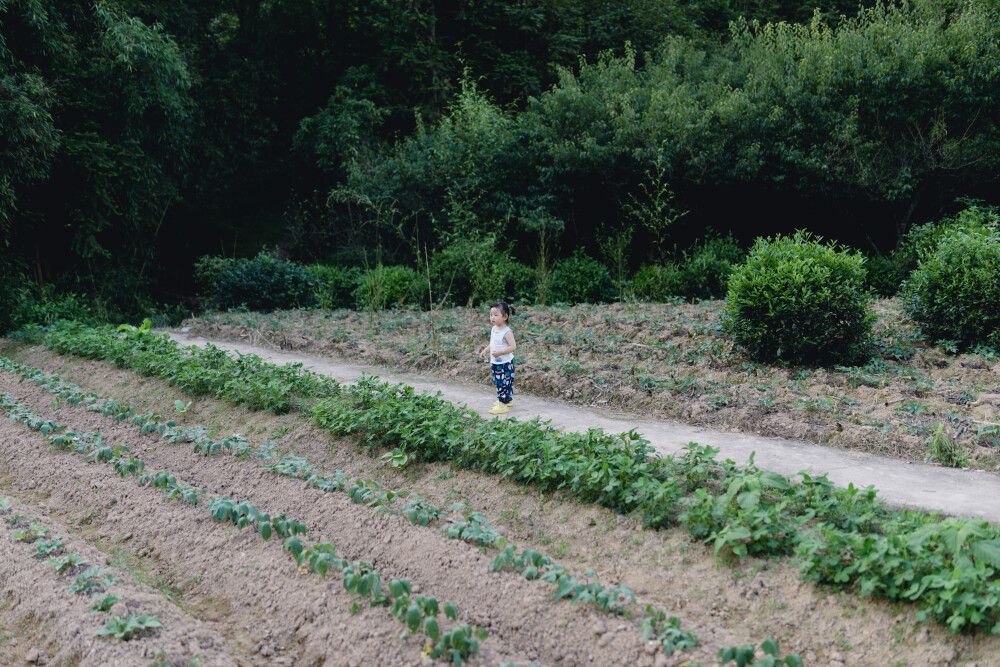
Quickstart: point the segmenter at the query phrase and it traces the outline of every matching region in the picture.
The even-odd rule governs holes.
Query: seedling
[[[175,400],[174,405],[175,409],[183,415],[187,415],[186,414],[189,408],[193,402],[189,400],[186,404],[179,400]]]
[[[163,627],[156,617],[151,615],[139,615],[131,614],[127,617],[116,616],[107,622],[104,628],[99,629],[95,634],[98,636],[112,636],[118,639],[126,641],[147,629]]]
[[[73,568],[87,564],[86,560],[80,556],[74,553],[70,553],[60,558],[50,558],[47,562],[55,568],[58,573],[62,573]]]
[[[42,538],[49,533],[49,529],[41,525],[33,520],[28,528],[18,529],[13,530],[11,534],[14,542],[21,542],[32,543]]]
[[[80,593],[91,594],[99,592],[114,584],[114,578],[109,571],[101,568],[93,568],[76,576],[68,589],[70,593]]]
[[[36,558],[50,557],[63,550],[64,546],[59,536],[58,536],[50,540],[39,539],[34,542],[35,551],[32,555]]]
[[[109,612],[116,602],[120,599],[118,595],[109,593],[102,596],[98,593],[92,596],[94,602],[91,608],[92,611]]]
[[[731,662],[735,662],[737,667],[803,667],[803,660],[796,654],[791,654],[784,658],[780,658],[778,643],[769,638],[763,641],[760,647],[765,656],[760,660],[756,660],[756,648],[752,645],[744,645],[737,647],[727,647],[720,649],[718,655],[721,665],[725,665]]]
[[[680,620],[674,616],[667,618],[665,613],[647,605],[646,609],[647,617],[640,623],[640,630],[644,640],[655,639],[662,644],[667,655],[671,655],[676,650],[690,650],[698,645],[697,637],[693,632],[681,630]]]
[[[409,456],[398,449],[396,449],[391,452],[379,457],[379,461],[387,461],[391,463],[394,468],[405,468],[409,460]]]
[[[483,514],[476,512],[471,512],[466,515],[465,519],[452,522],[442,527],[442,532],[448,539],[459,539],[471,542],[482,547],[495,545],[499,539],[498,533],[486,522],[486,518]]]
[[[424,501],[418,496],[413,495],[408,498],[403,513],[412,524],[425,527],[431,522],[447,516],[447,512],[432,505]]]
[[[348,494],[352,501],[359,504],[364,504],[369,507],[378,507],[386,510],[390,510],[389,505],[395,501],[396,495],[394,491],[383,491],[380,483],[374,480],[367,480],[357,479],[353,487],[348,490]]]

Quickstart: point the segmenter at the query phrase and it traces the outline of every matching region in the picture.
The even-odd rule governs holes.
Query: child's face
[[[500,308],[493,307],[490,311],[490,321],[493,326],[503,326],[505,323],[507,318],[501,314]]]

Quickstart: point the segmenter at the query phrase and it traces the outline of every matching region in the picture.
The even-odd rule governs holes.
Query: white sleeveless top
[[[509,326],[499,329],[495,325],[491,331],[490,352],[497,350],[502,349],[508,346],[504,339],[505,334],[511,330]],[[501,365],[513,361],[513,352],[510,353],[494,358],[491,353],[487,360],[492,364]]]

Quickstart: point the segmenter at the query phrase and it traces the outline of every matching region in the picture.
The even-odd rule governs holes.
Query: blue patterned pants
[[[499,401],[504,404],[509,404],[512,400],[512,389],[515,371],[513,361],[502,364],[491,364],[493,379],[497,392],[497,396]]]

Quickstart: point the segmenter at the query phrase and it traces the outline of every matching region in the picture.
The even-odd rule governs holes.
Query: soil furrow
[[[15,627],[27,624],[36,626],[31,642],[22,642],[20,646],[0,643],[0,664],[11,664],[21,661],[54,664],[104,665],[149,663],[160,650],[167,660],[186,663],[197,656],[206,667],[236,665],[238,661],[227,653],[225,640],[215,629],[185,613],[164,596],[134,585],[128,574],[108,565],[106,554],[76,537],[41,505],[35,508],[16,501],[8,512],[0,512],[6,519],[20,514],[28,521],[36,521],[50,529],[49,538],[60,536],[66,550],[62,554],[73,553],[83,557],[89,565],[60,575],[44,558],[33,558],[35,546],[11,541],[8,531],[0,530],[0,593],[7,601],[0,612],[3,627]],[[91,566],[104,568],[114,576],[116,582],[106,590],[120,597],[108,614],[90,610],[93,602],[89,596],[68,592],[74,576]],[[128,641],[96,637],[95,632],[114,616],[126,616],[130,614],[155,615],[163,627],[148,630]]]
[[[522,549],[535,548],[569,566],[578,574],[592,567],[606,584],[621,581],[663,610],[681,616],[684,629],[695,630],[702,645],[692,653],[640,658],[667,665],[693,659],[712,665],[719,647],[759,642],[767,636],[779,640],[782,653],[798,652],[808,664],[841,665],[935,664],[994,665],[1000,648],[1000,636],[950,636],[943,626],[915,622],[916,609],[861,597],[849,592],[832,593],[800,580],[794,561],[750,558],[720,564],[709,548],[680,531],[643,529],[636,519],[615,514],[597,506],[578,503],[558,493],[546,494],[493,477],[434,463],[412,463],[398,469],[376,460],[377,454],[359,452],[350,439],[331,439],[300,412],[279,416],[242,409],[212,398],[199,398],[190,405],[182,425],[207,425],[222,436],[238,430],[256,442],[267,438],[278,439],[282,452],[304,456],[327,471],[342,469],[353,477],[376,478],[389,488],[410,490],[442,508],[460,499],[488,516],[489,522]],[[8,346],[7,355],[79,384],[103,397],[115,397],[144,413],[151,410],[180,419],[173,407],[175,399],[187,403],[191,397],[159,380],[143,377],[103,362],[60,356],[39,347]],[[619,632],[617,618],[604,616],[579,643],[596,646],[608,634]],[[32,385],[21,385],[38,394],[47,406],[52,398]],[[172,447],[150,436],[147,447]],[[484,650],[498,646],[496,634],[484,643]],[[628,624],[622,631],[634,636],[634,626]],[[552,606],[572,611],[566,602]]]
[[[185,598],[211,600],[215,608],[229,608],[223,619],[227,640],[243,651],[253,652],[253,664],[321,664],[344,665],[381,664],[420,664],[421,643],[415,638],[397,641],[402,626],[382,608],[363,607],[354,617],[350,613],[351,599],[337,578],[299,575],[291,558],[275,543],[265,543],[254,533],[211,522],[204,506],[194,507],[172,500],[156,489],[139,487],[133,479],[120,479],[106,466],[88,464],[75,455],[59,452],[48,454],[42,438],[10,423],[0,424],[0,474],[11,488],[28,490],[48,496],[47,506],[58,509],[66,518],[92,527],[91,540],[127,541],[130,552],[157,563],[158,570],[171,573],[175,581],[187,582],[181,592]]]
[[[166,469],[184,482],[207,490],[207,496],[222,495],[237,500],[247,499],[271,516],[281,513],[307,524],[311,541],[333,541],[339,556],[352,560],[368,560],[382,573],[383,579],[404,578],[412,580],[415,592],[458,604],[461,621],[488,628],[492,637],[486,642],[516,661],[540,661],[551,665],[588,663],[609,664],[621,659],[631,662],[653,662],[643,651],[643,643],[637,625],[639,618],[630,620],[610,618],[616,631],[598,647],[579,640],[592,637],[595,624],[609,621],[608,616],[590,608],[550,602],[552,587],[544,582],[530,582],[513,573],[489,574],[488,569],[492,556],[462,542],[447,539],[437,531],[413,526],[402,517],[379,515],[367,507],[356,505],[343,493],[325,494],[307,487],[301,482],[264,471],[251,461],[240,461],[224,455],[200,456],[191,452],[190,445],[168,445],[161,440],[139,435],[137,428],[78,410],[51,410],[51,399],[32,385],[11,383],[9,374],[0,384],[0,390],[9,392],[38,414],[86,431],[102,431],[108,444],[125,444],[146,462],[148,472]]]

